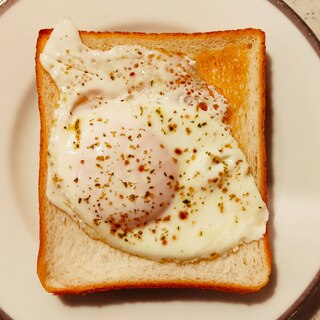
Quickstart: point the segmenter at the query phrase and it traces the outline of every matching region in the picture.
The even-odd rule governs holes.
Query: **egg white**
[[[236,247],[241,243],[260,239],[265,232],[268,212],[251,175],[244,155],[222,119],[226,108],[225,100],[213,89],[209,90],[201,80],[196,77],[191,61],[187,58],[135,46],[117,46],[108,51],[92,50],[82,44],[78,32],[69,20],[65,19],[54,30],[41,57],[41,63],[53,78],[61,92],[59,107],[54,112],[55,123],[52,127],[49,146],[47,196],[51,202],[91,228],[96,236],[111,246],[132,254],[155,260],[168,260],[185,261],[221,255]],[[144,174],[135,171],[139,165],[135,160],[143,161],[143,153],[139,154],[139,149],[151,154],[150,167]],[[153,207],[141,197],[147,190],[152,191]],[[135,158],[127,166],[121,162],[123,153],[125,158],[130,154]],[[143,145],[139,145],[138,130],[147,136]],[[128,216],[118,220],[117,212],[124,212],[126,207],[128,211]],[[110,181],[103,187],[101,182],[109,173]],[[134,142],[127,140],[131,132],[135,133]],[[164,162],[163,167],[159,168],[157,160]],[[137,214],[143,218],[129,220]],[[142,148],[148,144],[147,152]],[[102,164],[97,160],[101,156]]]

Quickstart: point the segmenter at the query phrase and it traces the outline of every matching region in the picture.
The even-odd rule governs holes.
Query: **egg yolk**
[[[76,186],[75,197],[79,210],[85,209],[95,213],[100,218],[109,223],[112,227],[126,231],[145,225],[150,221],[158,217],[169,206],[178,186],[176,165],[172,156],[152,130],[146,125],[142,126],[138,121],[133,122],[130,116],[122,115],[120,117],[109,110],[103,117],[99,116],[92,117],[89,121],[79,119],[75,120],[76,131],[74,143],[76,146],[73,166],[76,170],[73,182]],[[83,126],[88,128],[82,131]]]

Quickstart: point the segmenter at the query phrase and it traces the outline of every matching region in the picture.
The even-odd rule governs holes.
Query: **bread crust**
[[[117,280],[85,285],[74,285],[58,286],[52,285],[48,279],[52,277],[49,266],[48,255],[48,221],[48,201],[46,197],[47,159],[48,140],[50,132],[50,117],[46,99],[44,95],[44,79],[50,77],[41,65],[39,57],[53,29],[44,29],[39,32],[36,53],[36,73],[40,119],[41,124],[40,139],[39,195],[40,227],[40,241],[37,268],[39,277],[42,284],[47,291],[56,294],[75,294],[129,288],[199,288],[220,290],[230,292],[247,293],[257,291],[267,284],[271,270],[271,256],[268,234],[267,232],[261,241],[264,249],[266,269],[266,278],[258,284],[252,285],[242,285],[238,283],[224,283],[189,280],[183,280],[170,281],[155,279],[151,281],[135,281]],[[263,31],[255,29],[242,29],[243,30],[207,32],[209,33],[195,33],[191,34],[177,33],[154,34],[123,32],[90,32],[84,31],[80,32],[82,39],[89,47],[95,48],[95,40],[106,40],[108,44],[133,43],[160,49],[164,43],[173,42],[189,42],[194,50],[191,55],[200,59],[204,51],[203,48],[198,48],[193,44],[205,41],[213,37],[221,39],[221,51],[225,43],[236,44],[240,36],[258,39],[260,47],[259,54],[259,115],[257,122],[259,129],[259,149],[256,156],[258,160],[258,166],[253,173],[263,199],[267,203],[266,170],[266,158],[264,132],[265,124],[265,98],[266,94],[265,75],[266,62],[265,43],[265,35]],[[230,107],[231,121],[229,118],[232,132],[237,133],[237,127],[233,122],[239,108],[236,104]],[[58,90],[52,80],[52,98],[57,99]],[[210,75],[206,75],[199,73],[209,85]],[[219,88],[226,97],[230,98],[222,84]],[[243,143],[235,134],[240,146],[245,149]]]

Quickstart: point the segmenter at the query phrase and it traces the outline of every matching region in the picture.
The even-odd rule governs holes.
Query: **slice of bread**
[[[48,201],[46,197],[47,162],[47,150],[53,111],[59,99],[59,92],[52,79],[40,64],[39,55],[43,50],[52,30],[41,30],[38,37],[36,56],[36,69],[41,125],[39,191],[40,219],[40,244],[38,260],[38,273],[41,283],[47,291],[57,294],[80,293],[123,288],[180,287],[204,288],[238,292],[252,292],[258,290],[267,284],[271,270],[271,261],[267,233],[262,240],[241,245],[237,252],[212,260],[202,260],[198,262],[179,264],[172,262],[161,263],[137,257],[112,248],[101,242],[88,237],[71,218]],[[231,131],[245,154],[263,199],[267,202],[266,175],[266,161],[264,135],[265,101],[265,35],[261,30],[251,29],[189,34],[158,34],[107,32],[80,32],[83,43],[94,49],[106,50],[116,45],[126,44],[139,45],[149,48],[162,48],[169,51],[184,53],[195,60],[198,73],[209,85],[213,84],[228,99],[230,106],[227,120],[231,127]]]

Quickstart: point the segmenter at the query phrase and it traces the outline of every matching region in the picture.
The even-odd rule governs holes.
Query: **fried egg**
[[[47,196],[49,201],[75,219],[92,237],[100,239],[112,247],[134,255],[158,261],[187,261],[208,258],[226,254],[242,243],[261,239],[265,233],[268,212],[251,174],[245,157],[223,120],[228,103],[213,87],[209,87],[197,76],[193,61],[183,55],[139,46],[119,45],[104,51],[90,49],[82,43],[78,31],[69,19],[64,19],[54,29],[40,58],[41,64],[49,73],[60,91],[60,101],[54,112],[48,148],[48,165]]]

